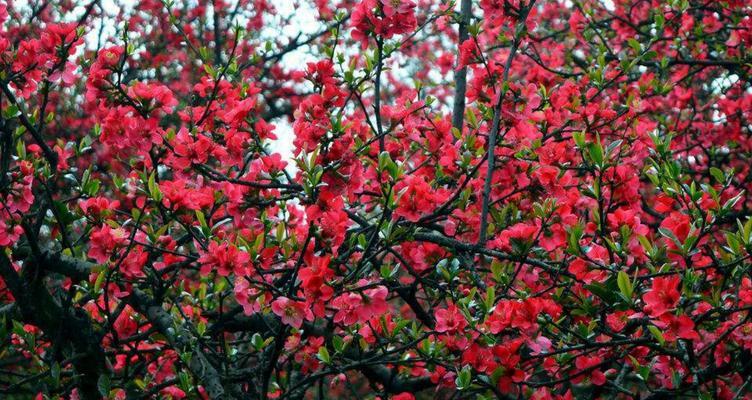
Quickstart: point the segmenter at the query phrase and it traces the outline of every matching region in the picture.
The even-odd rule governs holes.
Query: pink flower
[[[343,323],[348,326],[357,323],[365,322],[374,316],[383,315],[388,309],[388,305],[386,301],[388,290],[385,286],[378,286],[372,289],[364,290],[362,294],[354,292],[350,292],[339,296],[332,301],[332,306],[338,310],[334,317],[334,322],[339,323]]]
[[[382,10],[387,17],[391,17],[395,14],[406,14],[410,12],[416,5],[412,1],[408,0],[381,0]]]
[[[90,237],[88,256],[96,261],[97,263],[102,264],[109,260],[114,253],[115,249],[126,244],[128,240],[127,234],[123,228],[112,229],[109,225],[103,224],[101,228],[93,230]]]
[[[186,397],[186,396],[185,392],[176,386],[169,386],[169,387],[162,389],[160,392],[164,395],[168,396],[168,398],[176,400],[182,399]]]
[[[79,206],[84,214],[89,217],[99,218],[104,216],[108,216],[120,206],[120,202],[117,200],[112,201],[105,197],[96,197],[79,201]]]
[[[242,308],[245,315],[250,315],[257,312],[261,309],[259,302],[255,300],[262,295],[257,288],[251,287],[248,281],[243,277],[236,278],[234,289],[235,299]]]
[[[332,301],[332,305],[337,311],[333,320],[336,323],[343,323],[344,325],[349,326],[359,322],[360,318],[358,311],[362,302],[362,298],[359,294],[350,292],[339,296]]]
[[[313,315],[310,309],[305,302],[297,301],[281,296],[274,301],[271,306],[273,313],[280,317],[283,324],[298,328],[302,326],[304,320],[313,321]]]
[[[440,309],[435,312],[436,322],[435,330],[438,332],[451,334],[460,332],[467,326],[467,322],[464,316],[454,304],[450,304],[446,309]]]
[[[6,218],[0,218],[0,246],[9,246],[14,243],[17,242],[20,236],[23,232],[22,227],[18,225],[6,224]]]

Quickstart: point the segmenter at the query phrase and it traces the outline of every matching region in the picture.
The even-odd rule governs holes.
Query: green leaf
[[[2,114],[5,119],[10,119],[15,117],[20,114],[20,111],[17,105],[13,104],[9,104],[5,109]]]
[[[458,390],[463,390],[469,388],[471,383],[472,376],[471,371],[469,366],[465,366],[459,373],[455,381]]]
[[[491,263],[491,271],[493,276],[496,281],[500,281],[502,277],[502,275],[504,271],[504,266],[502,263],[495,259],[493,259]]]
[[[681,241],[675,236],[673,232],[668,229],[664,228],[659,228],[658,230],[660,234],[668,238],[674,242],[677,246],[681,248],[683,245]]]
[[[580,148],[584,148],[585,146],[585,134],[585,131],[575,132],[571,135],[576,145]]]
[[[725,181],[725,177],[723,173],[720,169],[715,167],[711,167],[709,173],[714,177],[716,181],[720,183],[724,183]]]
[[[56,218],[60,224],[67,226],[69,224],[75,221],[77,217],[69,211],[66,203],[61,201],[54,201],[53,205],[56,211]]]
[[[485,308],[487,312],[491,310],[491,309],[494,305],[495,301],[495,288],[494,286],[490,286],[487,290],[486,296],[484,300],[484,302]]]
[[[329,364],[331,360],[330,355],[326,347],[324,346],[323,346],[319,348],[317,356],[319,360],[326,364]]]
[[[58,386],[60,381],[60,367],[59,363],[55,362],[51,366],[50,370],[50,374],[53,380],[54,386]]]
[[[614,279],[612,278],[607,280],[605,285],[601,283],[594,282],[591,284],[583,286],[592,293],[600,298],[609,305],[614,303],[618,300],[618,296],[615,294],[615,290],[609,287],[609,286],[613,285]]]
[[[335,351],[335,353],[341,353],[344,349],[345,347],[345,343],[343,339],[339,336],[333,336],[332,339],[332,344]]]
[[[663,11],[659,9],[657,9],[655,13],[654,20],[657,30],[660,31],[663,29],[665,22],[665,16],[663,15]]]
[[[264,341],[262,336],[258,333],[254,333],[251,339],[251,343],[256,350],[259,351],[263,349],[264,345]]]
[[[477,129],[479,125],[478,126],[478,121],[476,116],[474,112],[471,108],[467,108],[465,113],[468,123],[472,128]]]
[[[97,382],[97,387],[101,395],[107,397],[109,394],[111,386],[110,378],[109,375],[103,374],[99,377],[99,378]]]
[[[26,146],[24,141],[20,140],[19,140],[16,145],[16,153],[20,159],[26,159]]]
[[[657,55],[657,52],[654,50],[650,50],[643,55],[643,59],[647,60],[645,61],[650,61],[654,59]]]
[[[633,38],[629,38],[627,42],[630,47],[637,53],[640,53],[641,51],[641,46],[639,42]]]
[[[604,155],[604,151],[602,147],[599,139],[594,143],[590,143],[588,146],[588,153],[593,164],[599,167],[603,167]]]
[[[196,210],[196,215],[202,229],[205,229],[207,226],[207,222],[204,213],[200,210]]]
[[[94,292],[97,293],[100,291],[103,286],[107,273],[107,271],[100,271],[95,282],[94,288]]]
[[[653,325],[648,326],[648,328],[652,334],[658,341],[662,346],[665,342],[665,339],[659,328]]]
[[[643,235],[640,235],[637,237],[645,251],[649,254],[653,253],[653,247],[648,238]]]
[[[152,172],[149,177],[147,182],[147,186],[150,194],[153,199],[158,202],[162,200],[162,195],[156,180],[155,172]]]
[[[622,270],[618,272],[617,279],[617,283],[620,290],[626,299],[631,299],[633,292],[633,287],[629,277],[626,272]]]

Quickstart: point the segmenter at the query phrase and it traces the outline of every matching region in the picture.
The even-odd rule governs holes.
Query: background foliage
[[[752,398],[752,308],[751,127],[752,6],[745,0],[478,0],[352,0],[281,2],[265,0],[132,1],[0,1],[0,392],[3,398],[413,399]],[[282,150],[291,135],[293,153]]]

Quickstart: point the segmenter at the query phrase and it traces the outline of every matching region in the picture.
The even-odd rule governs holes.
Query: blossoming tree
[[[310,0],[63,1],[0,1],[0,397],[11,399],[376,399],[752,398],[752,57],[752,4],[743,0]],[[314,30],[291,33],[301,15],[313,21]],[[282,151],[284,129],[292,130],[292,156]]]

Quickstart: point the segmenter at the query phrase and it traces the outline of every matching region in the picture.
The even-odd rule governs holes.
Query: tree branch
[[[517,25],[515,31],[515,37],[505,64],[500,90],[495,108],[492,129],[490,133],[487,149],[487,172],[483,192],[483,197],[478,244],[484,246],[487,234],[487,219],[489,210],[491,185],[495,163],[495,154],[496,140],[500,127],[501,113],[503,100],[506,93],[510,69],[514,58],[526,28],[525,21],[536,0],[531,0],[529,4],[521,8]]]
[[[188,367],[205,389],[210,398],[214,400],[230,399],[234,398],[223,386],[220,375],[216,369],[209,361],[201,350],[189,331],[177,326],[171,315],[164,310],[161,305],[155,302],[149,295],[137,288],[133,288],[128,301],[136,310],[147,318],[157,330],[165,336],[172,347],[178,349],[189,349],[192,355]]]
[[[455,71],[455,94],[453,103],[452,126],[462,131],[464,120],[465,101],[467,78],[467,67],[463,66],[460,70]],[[459,22],[457,54],[457,65],[459,66],[461,44],[468,39],[468,33],[467,26],[469,22],[471,14],[471,0],[461,0],[460,18]]]

